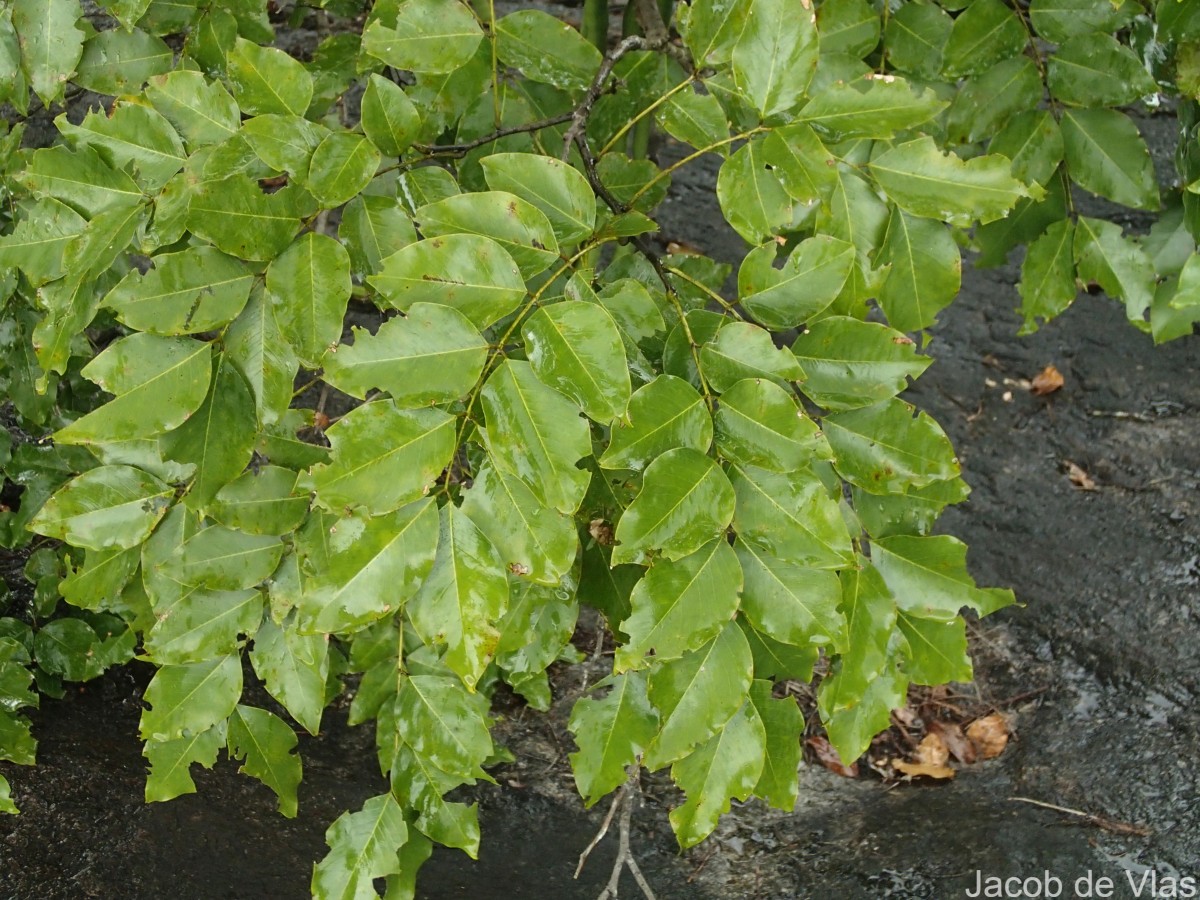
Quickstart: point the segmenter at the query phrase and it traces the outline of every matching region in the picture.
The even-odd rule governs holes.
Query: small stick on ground
[[[1104,816],[1045,802],[1030,798],[1013,796],[1009,798],[1010,801],[1027,803],[1035,806],[1075,817],[1083,820],[1082,824],[1091,825],[1113,834],[1126,835],[1145,837],[1150,836],[1151,831],[1148,827],[1114,820]]]
[[[578,878],[591,852],[605,836],[619,807],[621,811],[618,834],[618,851],[608,883],[596,900],[617,900],[620,876],[627,867],[647,900],[656,900],[656,896],[646,880],[631,851],[630,842],[632,813],[640,793],[640,761],[632,766],[627,780],[617,792],[597,834],[581,854],[574,877]]]

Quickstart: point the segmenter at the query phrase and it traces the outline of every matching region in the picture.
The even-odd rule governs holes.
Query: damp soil
[[[1122,307],[1101,295],[1081,297],[1067,313],[1031,337],[1017,338],[1017,265],[964,272],[963,294],[932,331],[934,364],[906,396],[937,417],[955,442],[972,495],[943,516],[940,528],[970,544],[969,566],[980,584],[1012,586],[1021,604],[971,626],[980,702],[1003,707],[1013,726],[1013,740],[1000,758],[964,767],[952,782],[887,785],[875,778],[846,779],[811,763],[803,769],[798,807],[787,815],[754,802],[735,806],[709,841],[681,855],[671,835],[666,813],[681,800],[664,776],[650,776],[634,825],[634,849],[658,898],[960,898],[983,875],[1113,878],[1117,897],[1135,897],[1126,878],[1200,876],[1200,338],[1157,347],[1125,322]],[[44,702],[33,714],[40,763],[30,770],[0,763],[23,814],[0,818],[0,897],[18,900],[307,898],[312,862],[324,854],[323,830],[336,816],[382,790],[369,727],[348,728],[342,709],[329,712],[321,736],[300,738],[305,770],[298,820],[281,819],[269,791],[225,761],[194,773],[199,792],[161,805],[142,803],[145,769],[136,730],[149,670],[137,664]],[[572,878],[577,859],[604,818],[606,803],[585,811],[570,781],[566,717],[585,670],[555,674],[556,705],[546,716],[507,702],[497,737],[518,757],[466,797],[480,803],[484,841],[478,862],[456,851],[438,851],[423,870],[418,896],[429,899],[596,898],[616,853],[611,835],[594,851],[578,881]],[[712,166],[687,171],[662,209],[663,234],[733,260],[745,249],[723,225],[711,192]],[[1039,398],[1019,386],[1049,363],[1064,373],[1063,389]],[[1144,835],[1110,833],[1089,820],[1015,800],[1014,796],[1054,804],[1146,831]],[[1170,121],[1147,120],[1159,162],[1168,162]],[[1081,490],[1067,476],[1070,462],[1088,472],[1097,489]],[[595,623],[582,622],[578,646],[593,647]],[[640,895],[627,877],[620,895]]]

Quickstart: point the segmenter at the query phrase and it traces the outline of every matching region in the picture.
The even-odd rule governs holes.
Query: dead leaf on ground
[[[1032,379],[1030,391],[1036,395],[1047,395],[1060,389],[1064,383],[1064,377],[1053,364],[1049,364],[1036,376]]]
[[[914,762],[929,766],[944,767],[949,760],[949,749],[940,735],[935,732],[930,732],[924,736],[914,752],[913,757]]]
[[[1081,490],[1090,491],[1098,490],[1096,483],[1085,470],[1073,462],[1067,460],[1068,476],[1071,483]]]
[[[844,777],[854,778],[858,777],[859,771],[857,763],[853,762],[848,766],[843,763],[840,757],[826,738],[816,734],[806,740],[806,744],[812,749],[818,760],[824,767],[835,773]]]
[[[1009,729],[1007,719],[997,712],[971,722],[965,733],[975,748],[979,758],[985,760],[997,757],[1005,750],[1009,737]]]
[[[940,780],[953,779],[956,774],[955,770],[947,766],[916,762],[912,763],[894,758],[891,762],[893,768],[910,778],[923,777]]]
[[[934,720],[929,723],[930,732],[938,735],[941,739],[951,755],[959,762],[965,764],[973,763],[976,758],[976,752],[973,744],[966,738],[961,727],[957,723]]]

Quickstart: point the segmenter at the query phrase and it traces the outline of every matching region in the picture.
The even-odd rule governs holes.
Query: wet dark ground
[[[634,841],[646,875],[661,898],[956,898],[984,875],[1112,878],[1116,897],[1135,897],[1126,875],[1200,876],[1200,338],[1156,348],[1124,321],[1122,308],[1103,297],[1082,297],[1068,313],[1032,337],[1017,339],[1016,266],[965,274],[963,297],[943,315],[930,352],[937,361],[907,396],[934,414],[953,438],[973,492],[970,501],[944,515],[942,528],[970,544],[970,567],[981,584],[1011,586],[1023,604],[980,623],[973,634],[982,691],[987,702],[1037,692],[1011,709],[1016,735],[1000,759],[968,767],[950,784],[886,787],[877,781],[841,779],[816,766],[804,769],[799,807],[787,816],[750,803],[727,818],[710,841],[681,856],[675,849],[665,814],[679,800],[663,779],[650,778]],[[2,764],[23,814],[0,818],[0,897],[22,900],[306,898],[312,862],[324,853],[323,830],[339,813],[381,790],[369,729],[348,729],[335,711],[320,738],[301,738],[305,769],[299,820],[281,820],[268,791],[221,761],[214,772],[196,771],[199,793],[164,804],[142,804],[144,767],[136,734],[141,691],[149,674],[135,668],[92,683],[34,714],[40,765],[30,770]],[[578,883],[570,874],[604,814],[605,803],[585,812],[574,797],[567,764],[566,703],[548,718],[513,713],[501,733],[521,762],[496,771],[500,786],[478,789],[485,841],[478,864],[458,852],[439,853],[426,865],[419,897],[441,899],[595,898],[606,881],[613,853],[611,836],[593,855]],[[720,221],[701,173],[678,185],[661,218],[665,236],[736,254],[737,238],[706,224]],[[1022,796],[1149,828],[1149,836],[1118,835],[1013,799]],[[1042,399],[1004,381],[1032,377],[1050,362],[1066,376],[1063,390]],[[1067,478],[1068,461],[1088,471],[1099,489],[1081,491]],[[628,879],[621,896],[638,896]]]

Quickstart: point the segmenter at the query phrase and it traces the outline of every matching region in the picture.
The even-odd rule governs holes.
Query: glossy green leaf
[[[885,326],[848,317],[837,316],[822,319],[797,338],[791,349],[803,370],[800,388],[814,402],[827,409],[844,409],[861,407],[895,396],[907,387],[909,379],[915,379],[927,368],[931,359],[916,355],[915,344],[901,333]]]
[[[889,63],[899,71],[923,80],[935,80],[941,70],[944,51],[953,26],[953,19],[936,3],[908,3],[895,10],[888,19],[885,30],[885,43]]]
[[[450,73],[467,63],[474,55],[484,36],[470,11],[461,5],[444,3],[439,0],[405,0],[396,10],[394,27],[388,27],[377,21],[370,24],[363,35],[363,51],[394,68],[426,73]]]
[[[922,411],[914,419],[912,406],[900,400],[892,399],[865,408],[832,414],[822,419],[822,427],[834,452],[834,465],[843,478],[871,493],[899,493],[957,476],[960,470],[949,440],[935,421]]]
[[[337,234],[349,252],[354,276],[377,274],[381,269],[382,260],[392,252],[416,242],[418,238],[410,216],[395,198],[370,195],[362,195],[353,199],[343,208]]]
[[[542,504],[528,486],[517,477],[489,465],[476,472],[471,488],[463,492],[462,510],[497,549],[507,571],[521,578],[547,585],[557,585],[573,565],[578,547],[578,539],[572,519]]]
[[[246,141],[256,156],[273,169],[284,171],[303,180],[307,177],[313,153],[328,134],[328,130],[297,115],[267,114],[254,117],[244,122],[239,133]]]
[[[746,801],[758,783],[764,769],[766,749],[766,731],[755,707],[747,701],[721,728],[716,734],[686,757],[672,765],[672,778],[684,791],[687,798],[684,804],[670,811],[670,821],[680,846],[685,849],[699,843],[716,828],[719,816],[729,810],[731,798]]]
[[[798,799],[799,783],[798,771],[802,758],[801,740],[804,730],[804,718],[794,698],[788,695],[778,699],[772,698],[772,684],[768,681],[757,679],[751,685],[750,700],[764,728],[764,765],[753,792],[774,807],[791,813]]]
[[[659,712],[661,725],[657,735],[645,754],[644,764],[651,772],[683,758],[716,733],[742,706],[752,679],[752,660],[750,648],[742,631],[734,622],[729,622],[714,639],[679,659],[665,662],[651,670],[648,693],[651,704]]]
[[[314,516],[296,538],[304,577],[303,593],[297,603],[297,628],[302,633],[343,633],[356,630],[395,611],[414,594],[431,570],[438,541],[437,509],[431,501],[422,500],[390,513],[366,519]]]
[[[254,180],[243,173],[218,181],[207,181],[198,186],[189,199],[186,224],[189,231],[228,254],[248,260],[272,260],[285,250],[301,227],[301,198],[291,187],[272,194],[265,194]]]
[[[853,246],[845,241],[825,235],[818,235],[800,242],[790,254],[781,270],[772,266],[777,245],[771,243],[752,251],[744,260],[739,270],[738,283],[741,304],[751,316],[768,328],[780,330],[799,326],[829,306],[841,292],[854,265],[855,255]]]
[[[1047,110],[1027,110],[1012,117],[989,144],[989,151],[1008,157],[1012,162],[1013,176],[1024,182],[1046,184],[1057,168],[1064,155],[1064,144],[1061,130],[1056,119]]]
[[[385,155],[397,156],[406,150],[419,135],[421,124],[420,115],[416,107],[399,85],[377,74],[371,74],[361,102],[363,131],[379,151]]]
[[[732,322],[721,328],[714,339],[704,344],[700,352],[700,369],[709,385],[715,390],[724,391],[745,378],[760,378],[783,384],[801,379],[803,373],[794,356],[785,349],[776,347],[769,332],[758,326],[745,322]]]
[[[455,309],[437,304],[413,303],[406,315],[386,320],[374,335],[363,329],[354,329],[354,343],[340,346],[326,358],[324,376],[327,382],[352,396],[364,398],[372,388],[386,390],[400,407],[416,407],[455,400],[465,395],[478,380],[487,355],[487,344],[469,320]]]
[[[301,635],[291,625],[278,626],[268,616],[255,635],[250,657],[255,672],[271,695],[311,734],[316,735],[319,730],[326,699],[326,688],[330,665],[329,643],[322,634]]]
[[[814,130],[807,124],[800,123],[772,129],[762,141],[762,159],[770,165],[787,193],[799,203],[810,204],[827,196],[836,180],[833,158]]]
[[[1140,6],[1126,0],[1031,0],[1029,7],[1030,20],[1039,35],[1051,42],[1064,43],[1073,37],[1100,31],[1116,31],[1140,11]]]
[[[942,74],[951,78],[978,73],[999,61],[1016,55],[1024,49],[1027,35],[1016,14],[1001,0],[974,0],[968,8],[956,18],[944,50]]]
[[[186,338],[162,337],[146,333],[136,333],[115,341],[83,369],[82,375],[116,397],[98,409],[76,420],[55,434],[55,439],[61,443],[84,444],[100,441],[123,440],[154,435],[179,426],[199,408],[208,392],[211,375],[211,349],[209,345]]]
[[[234,710],[242,691],[242,670],[240,656],[236,653],[186,665],[166,665],[157,670],[145,692],[144,698],[151,708],[142,711],[140,733],[143,740],[172,741],[190,734],[199,734],[227,718]]]
[[[819,706],[829,739],[844,764],[850,764],[866,752],[875,736],[890,726],[892,710],[905,707],[908,683],[907,677],[891,665],[874,680],[859,702],[840,710],[830,710],[825,707],[825,698],[833,683],[832,679],[823,683],[818,695]]]
[[[35,151],[24,169],[15,179],[37,197],[51,197],[66,204],[90,219],[106,211],[122,207],[126,208],[142,200],[143,191],[128,174],[111,166],[89,145],[75,152],[60,145]]]
[[[1047,85],[1055,98],[1068,105],[1092,107],[1122,106],[1131,103],[1140,97],[1154,92],[1156,88],[1154,79],[1134,53],[1108,34],[1094,33],[1075,37],[1065,42],[1047,61]]]
[[[480,767],[492,754],[494,749],[488,726],[486,698],[467,689],[459,679],[437,675],[414,674],[405,678],[397,699],[396,712],[397,723],[403,728],[405,742],[429,765],[452,777],[457,784],[486,777]]]
[[[153,257],[154,268],[143,274],[134,268],[104,299],[104,305],[112,310],[122,323],[136,330],[168,335],[194,334],[217,329],[235,319],[246,305],[255,276],[254,271],[244,263],[213,248],[203,246]]]
[[[501,191],[482,191],[454,195],[421,207],[414,212],[414,219],[424,238],[433,238],[451,234],[475,234],[495,241],[513,258],[525,279],[537,275],[559,260],[557,239],[549,221],[542,211],[514,194]]]
[[[1155,277],[1152,265],[1144,250],[1135,242],[1122,234],[1121,227],[1114,223],[1082,216],[1077,221],[1075,230],[1074,253],[1079,278],[1083,283],[1093,282],[1099,284],[1111,297],[1124,301],[1127,317],[1132,323],[1144,325],[1144,317],[1152,302]]]
[[[857,566],[846,568],[841,574],[842,585],[840,610],[846,621],[847,640],[830,676],[822,687],[822,709],[832,712],[852,707],[868,694],[874,681],[886,672],[889,662],[888,648],[897,620],[896,603],[877,569],[864,559],[859,559]]]
[[[494,190],[515,194],[541,210],[549,220],[561,244],[568,247],[591,234],[595,224],[595,196],[585,177],[569,165],[551,157],[522,153],[496,153],[483,158],[481,164],[488,186]]]
[[[881,33],[880,15],[864,0],[830,0],[818,9],[817,28],[820,35],[820,48],[822,53],[845,53],[860,59],[865,57],[877,47]]]
[[[704,148],[729,138],[729,123],[724,112],[715,96],[711,94],[700,94],[693,90],[685,90],[675,95],[656,111],[655,116],[660,127],[674,138],[695,148]],[[717,152],[722,152],[727,149],[722,147]]]
[[[574,514],[583,497],[591,476],[576,466],[577,461],[591,454],[588,426],[574,403],[539,380],[528,362],[509,359],[496,368],[485,384],[480,396],[487,426],[487,448],[496,466],[521,479],[544,504],[566,514]]]
[[[811,470],[800,470],[784,474],[748,466],[731,466],[730,475],[737,501],[733,524],[741,543],[754,545],[758,550],[788,562],[820,568],[840,568],[851,560],[850,538],[836,501],[830,497],[827,489]]]
[[[966,545],[957,539],[944,535],[922,537],[898,535],[873,542],[873,561],[893,595],[901,612],[917,617],[946,621],[952,620],[963,607],[969,607],[982,616],[1015,603],[1013,591],[999,588],[980,589],[976,586],[966,569]]]
[[[573,707],[568,727],[575,736],[579,750],[569,755],[577,786],[588,807],[626,781],[625,769],[647,748],[658,732],[658,713],[648,700],[645,673],[635,671],[609,677],[597,684],[597,688],[610,688],[603,698],[583,697]]]
[[[628,366],[617,325],[601,305],[581,301],[568,301],[541,308],[524,323],[522,330],[530,363],[540,380],[572,399],[593,419],[603,424],[625,414],[631,392]]]
[[[65,273],[68,260],[64,257],[67,249],[86,226],[86,220],[67,205],[55,199],[47,197],[27,205],[11,232],[0,237],[0,265],[11,271],[19,268],[35,287],[57,279]]]
[[[859,488],[852,488],[852,504],[863,526],[872,537],[883,537],[895,534],[930,534],[938,518],[947,505],[961,502],[968,498],[970,489],[960,477],[942,481],[936,481],[922,488],[910,488],[906,494],[871,494]]]
[[[115,105],[107,116],[92,110],[79,125],[72,125],[64,114],[57,117],[54,123],[69,145],[77,149],[82,146],[90,146],[119,168],[129,171],[137,183],[149,193],[157,192],[184,166],[186,153],[179,135],[165,117],[150,107],[132,103]]]
[[[479,328],[484,328],[511,312],[525,295],[526,291],[518,266],[500,244],[479,235],[453,234],[408,245],[383,259],[381,271],[367,280],[389,304],[405,312],[416,302],[440,303],[457,309]]]
[[[81,87],[101,94],[114,95],[136,92],[151,78],[165,74],[172,69],[174,58],[172,50],[162,39],[135,28],[129,31],[118,29],[99,31],[86,39],[72,81]]]
[[[316,491],[317,504],[331,511],[362,508],[373,514],[385,513],[428,494],[437,478],[449,463],[454,451],[455,418],[437,409],[402,410],[390,400],[376,400],[353,409],[326,432],[333,449],[330,462],[313,468],[301,478],[300,487]]]
[[[1143,209],[1157,209],[1159,205],[1158,189],[1148,149],[1132,120],[1122,112],[1109,109],[1064,109],[1060,122],[1065,148],[1065,156],[1072,180],[1085,189],[1121,204]]]
[[[150,78],[146,91],[147,98],[158,112],[164,115],[173,125],[193,152],[200,147],[221,143],[236,134],[240,119],[237,103],[221,84],[207,81],[201,73],[187,70],[177,70],[169,73]]]
[[[59,585],[63,598],[76,607],[98,611],[108,608],[132,577],[140,562],[140,552],[136,546],[128,549],[114,548],[100,551],[90,550],[85,553],[83,564],[74,569]]]
[[[304,185],[324,208],[333,208],[348,202],[365,189],[378,170],[381,160],[381,154],[370,141],[358,135],[342,132],[333,132],[324,138],[311,157]]]
[[[745,26],[750,5],[746,0],[697,0],[685,7],[678,8],[679,24],[686,43],[698,64],[715,65],[729,62],[734,43]]]
[[[688,448],[702,452],[707,451],[713,439],[713,421],[699,393],[684,380],[670,375],[660,375],[653,381],[634,392],[629,401],[626,424],[618,421],[612,429],[609,446],[600,458],[600,464],[607,469],[643,469],[662,453],[675,448]]]
[[[618,672],[647,665],[652,650],[654,661],[678,658],[708,642],[732,619],[738,607],[743,575],[738,560],[727,541],[719,538],[678,561],[659,560],[638,583],[631,595],[632,613],[620,624],[629,641],[618,647],[613,669]]]
[[[155,572],[152,593],[154,624],[143,635],[144,653],[156,665],[184,665],[223,656],[239,649],[241,635],[253,636],[263,618],[263,596],[256,590],[210,590],[183,584],[177,571],[166,571],[165,567]]]
[[[1022,267],[1019,289],[1022,300],[1021,311],[1024,321],[1019,333],[1028,334],[1037,330],[1040,321],[1044,324],[1063,312],[1076,298],[1078,291],[1075,275],[1075,224],[1069,220],[1063,220],[1050,226],[1042,236],[1029,245]]]
[[[959,249],[948,229],[942,224],[933,220],[909,215],[898,207],[893,206],[877,262],[890,268],[879,294],[878,300],[892,326],[900,331],[916,331],[935,325],[937,314],[955,299],[961,286],[962,261]]]
[[[723,162],[717,179],[717,197],[725,220],[749,243],[756,244],[778,233],[792,221],[792,200],[782,184],[763,158],[764,142],[753,140],[745,144]]]
[[[640,493],[623,513],[616,527],[613,563],[644,562],[650,553],[657,553],[669,560],[678,560],[693,553],[724,531],[732,521],[734,510],[734,491],[726,476],[712,459],[691,448],[676,448],[661,454],[646,468]]]
[[[786,0],[755,0],[747,11],[745,24],[732,48],[732,71],[735,84],[764,120],[788,112],[802,100],[817,64],[818,44],[815,16],[800,13]]]
[[[975,221],[986,222],[1003,218],[1021,198],[1028,195],[1028,190],[1011,176],[1009,160],[995,155],[978,157],[965,161],[953,154],[943,155],[932,138],[923,137],[897,145],[872,159],[869,168],[888,197],[904,210],[914,215],[938,219],[964,227]]]
[[[898,627],[908,640],[909,657],[907,669],[911,682],[915,684],[940,685],[952,682],[969,682],[973,680],[973,669],[967,648],[966,622],[961,618],[946,622],[911,616],[901,613],[898,622]]]
[[[546,669],[562,655],[568,646],[578,620],[579,606],[574,594],[576,587],[574,577],[567,577],[560,586],[552,587],[521,580],[511,584],[510,606],[499,624],[500,637],[496,650],[495,662],[504,673],[505,680],[535,709],[544,712],[549,710],[553,699]]]
[[[713,417],[715,427],[717,452],[732,462],[757,466],[779,472],[791,472],[805,467],[819,457],[828,458],[830,452],[817,426],[798,406],[792,394],[773,382],[760,379],[747,379],[736,383],[722,394],[718,408]]]
[[[150,765],[145,788],[145,802],[163,802],[183,795],[195,793],[196,787],[190,772],[191,765],[197,763],[210,770],[216,761],[219,750],[226,746],[227,732],[226,722],[222,720],[208,729],[171,740],[146,740],[143,753]]]
[[[313,897],[319,900],[356,900],[377,895],[373,883],[374,879],[400,872],[398,852],[407,839],[408,831],[402,808],[390,792],[366,800],[360,811],[343,813],[327,830],[325,837],[330,852],[314,867],[310,888]]]
[[[313,91],[312,77],[300,62],[294,59],[284,51],[273,47],[264,47],[240,37],[226,56],[226,75],[237,103],[243,112],[251,114],[280,114],[303,115],[309,106]]]
[[[897,132],[914,128],[930,120],[949,104],[927,88],[915,88],[904,78],[890,76],[868,77],[848,83],[832,83],[814,95],[797,113],[797,119],[834,140],[861,138],[891,139]]]
[[[22,67],[33,90],[47,108],[55,101],[62,99],[66,84],[81,56],[85,31],[76,24],[84,15],[78,0],[11,0],[12,22],[20,38]]]
[[[947,113],[947,138],[954,143],[978,142],[995,134],[1013,115],[1036,108],[1042,99],[1044,91],[1042,78],[1033,60],[1023,55],[1000,62],[969,80],[962,86]]]
[[[469,689],[473,690],[494,655],[499,638],[497,624],[507,608],[509,591],[505,562],[498,549],[463,511],[451,505],[442,506],[437,552],[432,569],[418,592],[408,603],[407,612],[413,625],[428,645],[446,645],[443,663],[461,677]]]
[[[316,367],[341,337],[344,318],[351,291],[350,259],[345,247],[326,235],[310,232],[300,237],[269,265],[266,271],[267,298],[273,309],[275,319],[282,334],[295,350],[301,362]]]
[[[496,22],[496,53],[502,62],[518,70],[532,81],[545,83],[564,90],[581,91],[589,85],[602,61],[600,52],[571,26],[539,9],[524,9],[504,16]]]
[[[302,778],[300,757],[292,753],[298,743],[295,733],[286,723],[268,711],[239,704],[229,719],[228,730],[228,745],[231,758],[244,762],[239,771],[251,775],[267,786],[277,795],[279,810],[284,817],[295,818],[297,811],[297,789]]]
[[[737,556],[745,576],[745,589],[742,600],[742,608],[749,621],[756,630],[780,642],[794,645],[817,644],[839,649],[845,645],[845,622],[837,607],[841,597],[841,588],[836,574],[826,570],[810,568],[776,557],[751,541],[738,542]]]

